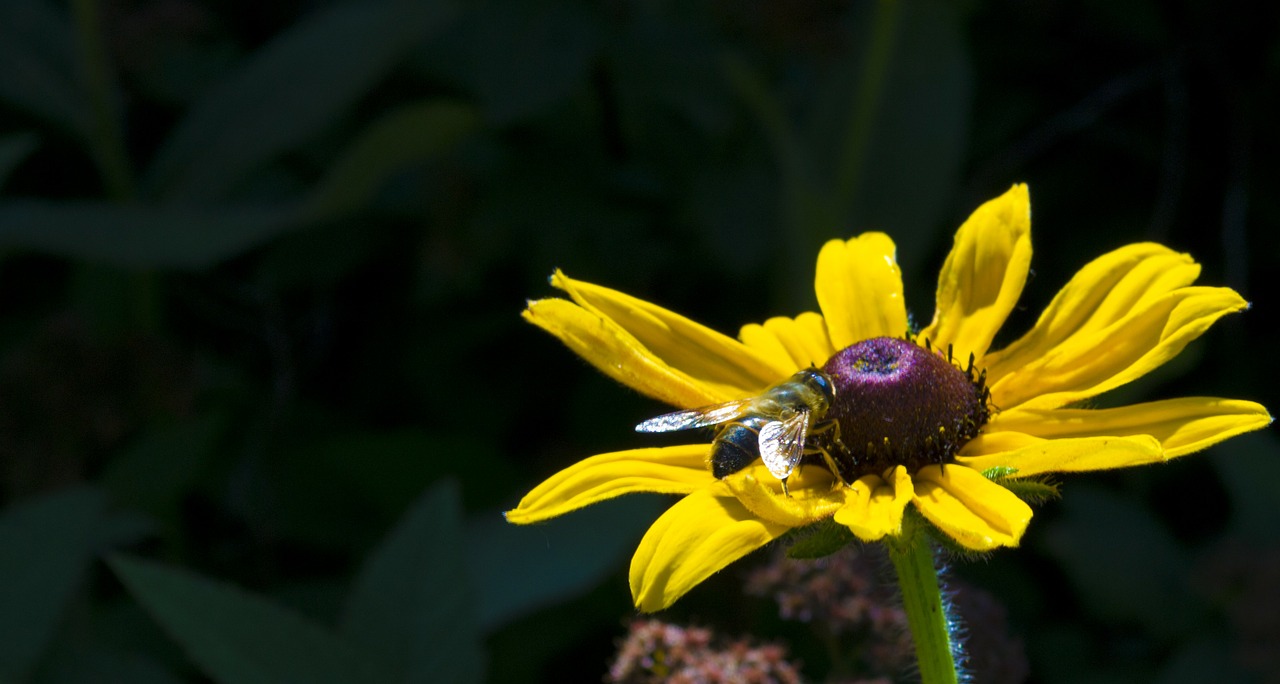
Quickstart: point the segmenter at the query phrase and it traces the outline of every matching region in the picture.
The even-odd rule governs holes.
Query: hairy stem
[[[927,536],[905,528],[899,542],[889,544],[890,557],[896,572],[905,609],[915,645],[919,671],[923,684],[955,684],[959,681],[955,659],[956,646],[950,628],[952,624],[942,597],[934,555]],[[910,525],[904,520],[904,527]]]

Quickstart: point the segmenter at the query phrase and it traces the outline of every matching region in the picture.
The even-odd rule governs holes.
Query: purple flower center
[[[879,474],[901,463],[912,473],[925,465],[949,462],[963,445],[976,436],[989,417],[989,395],[983,375],[976,373],[971,363],[964,371],[943,356],[903,339],[881,337],[861,341],[834,354],[823,367],[835,384],[835,401],[824,417],[839,424],[839,442],[827,445],[846,483],[868,474]]]

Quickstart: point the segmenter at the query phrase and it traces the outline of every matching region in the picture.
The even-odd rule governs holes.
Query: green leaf
[[[474,107],[456,102],[434,99],[402,106],[386,114],[365,129],[334,162],[325,176],[310,193],[310,212],[315,215],[331,218],[364,206],[387,180],[397,173],[447,153],[480,125],[480,118]]]
[[[58,627],[68,603],[81,583],[93,557],[105,503],[104,495],[97,489],[78,487],[19,503],[6,511],[0,519],[0,607],[0,635],[0,681],[24,679],[41,657]]]
[[[181,498],[193,486],[213,451],[214,443],[221,433],[223,422],[220,416],[210,415],[147,432],[109,462],[102,475],[102,481],[116,503],[161,517],[173,514]]]
[[[993,482],[1003,487],[1028,504],[1035,505],[1060,498],[1059,486],[1046,478],[990,477]]]
[[[47,0],[8,0],[0,3],[0,65],[0,99],[39,116],[85,140],[89,138],[93,123],[91,110],[79,78],[72,26],[68,18]]]
[[[33,199],[0,202],[0,248],[21,248],[65,257],[130,268],[203,269],[239,254],[297,225],[297,211],[289,206],[204,209],[110,204],[105,202],[71,201],[61,202]]]
[[[0,190],[4,186],[10,176],[18,167],[38,146],[40,141],[39,136],[32,132],[22,132],[0,138]]]
[[[1153,634],[1177,635],[1191,623],[1193,608],[1188,576],[1189,562],[1185,552],[1167,528],[1151,512],[1132,500],[1104,490],[1083,485],[1073,485],[1062,499],[1062,516],[1039,535],[1048,553],[1058,560],[1083,602],[1095,615],[1108,620],[1131,620],[1147,626]]]
[[[125,556],[114,556],[107,561],[127,588],[208,677],[223,684],[351,684],[374,681],[388,681],[352,645],[294,613],[230,585],[201,577],[188,571]]]
[[[138,543],[157,534],[158,530],[156,523],[151,517],[132,511],[113,511],[105,515],[98,523],[95,535],[96,543],[94,547],[100,551]]]
[[[602,42],[594,22],[573,4],[524,0],[490,0],[473,4],[453,29],[425,46],[419,57],[419,64],[432,75],[447,80],[477,96],[483,104],[488,119],[503,124],[534,115],[568,96],[585,82],[592,62]]]
[[[331,128],[424,39],[453,15],[451,0],[384,0],[380,2],[346,2],[322,8],[296,24],[246,60],[246,64],[213,89],[193,107],[164,144],[146,174],[145,185],[149,194],[183,202],[202,203],[227,197],[249,173]]]
[[[645,530],[656,518],[667,501],[659,497],[631,496],[597,504],[589,508],[534,526],[510,525],[498,514],[469,522],[466,535],[470,545],[471,572],[476,586],[480,587],[478,615],[482,630],[488,632],[517,617],[584,592],[599,582],[633,552]]]
[[[845,526],[828,520],[811,526],[800,536],[787,548],[787,557],[794,559],[813,559],[826,557],[842,549],[849,544],[857,541],[856,536]]]
[[[54,651],[48,666],[43,668],[37,680],[40,684],[87,684],[93,682],[126,682],[130,684],[182,684],[183,680],[152,658],[142,654],[91,642],[68,644]]]
[[[264,523],[285,537],[327,547],[348,548],[369,543],[369,524],[390,525],[420,496],[425,486],[440,477],[441,464],[464,452],[470,454],[463,472],[472,467],[471,462],[502,464],[491,449],[468,435],[443,435],[410,429],[387,432],[362,432],[335,436],[276,451],[265,465],[265,475],[272,484],[272,493],[280,505],[259,512],[272,517]]]
[[[398,682],[480,682],[484,667],[484,655],[474,613],[476,587],[471,584],[460,526],[460,501],[456,485],[446,481],[427,491],[411,508],[389,536],[376,548],[355,579],[341,626],[343,633],[379,659]]]

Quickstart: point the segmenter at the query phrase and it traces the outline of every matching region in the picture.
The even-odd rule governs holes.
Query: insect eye
[[[813,386],[820,390],[829,402],[834,401],[834,387],[829,377],[824,373],[817,371],[810,371],[810,375],[809,379]]]

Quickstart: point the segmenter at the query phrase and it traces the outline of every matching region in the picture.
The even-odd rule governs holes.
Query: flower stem
[[[845,216],[853,209],[861,183],[868,149],[871,141],[888,71],[891,64],[897,36],[900,16],[899,0],[880,0],[875,3],[861,71],[840,158],[832,200],[838,216]]]
[[[93,127],[90,133],[90,151],[98,166],[111,200],[119,202],[131,200],[135,193],[134,182],[117,113],[112,101],[114,87],[108,62],[108,53],[102,39],[101,19],[98,0],[72,0],[71,5],[80,57],[93,116]]]
[[[956,684],[958,680],[949,616],[942,599],[935,560],[927,535],[905,529],[899,542],[889,544],[889,554],[897,575],[910,629],[915,643],[919,671],[923,684]]]

